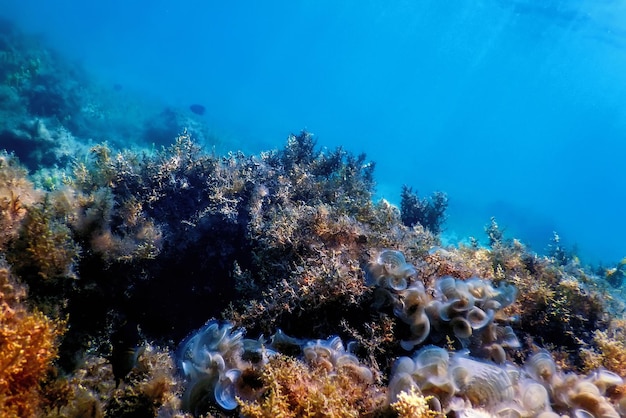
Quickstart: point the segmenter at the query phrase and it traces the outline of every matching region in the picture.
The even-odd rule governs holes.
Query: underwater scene
[[[212,0],[79,2],[75,0],[0,0],[0,417],[91,418],[295,417],[606,418],[626,417],[626,179],[622,162],[626,153],[626,4],[613,0],[460,0],[216,2]]]

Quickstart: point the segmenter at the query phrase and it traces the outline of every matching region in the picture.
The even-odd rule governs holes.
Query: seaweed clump
[[[191,416],[180,412],[181,382],[176,375],[172,356],[168,350],[150,344],[143,347],[141,355],[122,385],[117,384],[110,364],[105,358],[92,354],[84,356],[82,364],[71,375],[60,381],[64,381],[67,394],[65,399],[44,409],[41,415],[46,418],[74,418],[135,417],[178,416],[182,418]]]
[[[439,416],[439,413],[430,409],[428,403],[429,397],[425,397],[418,392],[413,386],[408,392],[403,391],[398,394],[396,402],[392,403],[391,406],[398,414],[398,418],[433,418]]]
[[[70,229],[67,225],[64,215],[56,210],[45,193],[35,188],[29,178],[26,170],[14,155],[2,152],[0,158],[0,255],[18,282],[28,287],[28,304],[51,318],[63,319],[65,315],[63,309],[76,279],[75,268],[79,259],[80,247],[74,240]]]
[[[14,155],[2,151],[0,154],[0,212],[2,215],[0,218],[0,251],[6,251],[8,243],[19,235],[19,229],[23,220],[27,214],[27,207],[40,200],[41,196],[40,192],[36,191],[32,183],[27,177],[28,173],[22,166]]]
[[[57,355],[59,337],[64,333],[64,322],[51,320],[40,312],[28,309],[23,302],[26,295],[24,288],[15,281],[6,265],[1,265],[0,270],[0,415],[7,416],[34,417],[41,413],[43,407],[46,403],[41,386],[45,381]]]
[[[348,416],[391,412],[424,414],[464,412],[455,402],[462,398],[467,408],[488,405],[510,415],[547,410],[545,391],[559,413],[613,413],[624,386],[599,366],[623,377],[623,326],[607,319],[615,309],[601,278],[589,272],[555,240],[549,257],[538,256],[515,240],[507,240],[494,219],[486,229],[490,246],[442,247],[437,235],[442,232],[448,200],[442,192],[424,200],[405,185],[399,209],[383,200],[373,203],[374,163],[343,149],[318,149],[313,135],[305,131],[289,136],[284,148],[255,155],[207,153],[198,143],[202,129],[170,108],[157,113],[138,130],[133,128],[146,112],[129,109],[129,119],[119,118],[119,110],[103,108],[102,99],[119,103],[118,90],[101,96],[97,88],[77,88],[84,74],[58,65],[58,59],[33,43],[20,44],[19,35],[7,22],[0,22],[0,54],[11,61],[0,70],[0,114],[7,122],[0,133],[0,141],[37,172],[31,177],[11,153],[0,154],[0,254],[7,271],[1,302],[4,339],[0,354],[6,360],[3,405],[7,413],[56,417],[173,416],[183,407],[195,413],[265,415],[277,409],[289,415],[312,411]],[[510,382],[517,392],[537,401],[512,408],[511,388],[504,389],[493,403],[466,383],[502,376],[503,364],[514,364],[513,371],[532,381]],[[224,328],[207,322],[201,338],[184,340],[185,357],[175,356],[188,383],[185,391],[174,374],[173,344],[214,316],[230,321]],[[142,152],[115,149],[116,144],[137,142],[137,137],[160,144],[178,132],[171,145]],[[421,364],[425,351],[445,359],[440,381],[432,382],[433,362]],[[608,285],[621,285],[624,262],[603,274]],[[79,136],[98,138],[107,135],[112,145],[81,142]],[[272,338],[243,340],[243,331]],[[315,387],[312,403],[304,398]],[[355,340],[344,350],[341,340]],[[38,344],[23,344],[29,337]]]
[[[421,225],[434,234],[438,234],[442,231],[442,227],[446,217],[445,212],[448,205],[448,199],[446,194],[442,192],[436,192],[429,198],[420,198],[416,192],[413,192],[412,188],[404,185],[401,191],[401,202],[400,207],[401,215],[401,219],[404,225],[411,227],[417,224]]]
[[[76,277],[74,270],[79,257],[80,247],[73,239],[70,230],[65,223],[58,219],[47,203],[43,203],[30,206],[20,228],[19,235],[11,244],[7,252],[7,260],[15,272],[30,288],[30,294],[31,300],[47,313],[57,317],[62,317],[61,311],[64,300]]]
[[[374,165],[341,149],[318,151],[310,133],[289,136],[285,149],[250,157],[237,152],[221,157],[205,153],[187,133],[182,133],[171,146],[153,154],[117,152],[104,145],[93,147],[90,158],[77,164],[66,189],[57,193],[75,239],[83,250],[78,265],[82,279],[91,282],[80,290],[82,298],[70,298],[69,312],[92,312],[89,323],[73,329],[106,325],[106,314],[112,309],[140,325],[147,335],[160,337],[163,329],[173,330],[169,337],[180,340],[188,330],[198,326],[201,318],[220,315],[231,301],[233,306],[225,316],[255,332],[270,332],[279,327],[291,332],[312,328],[321,333],[335,333],[342,319],[353,323],[358,320],[358,311],[350,318],[350,306],[357,308],[366,289],[363,285],[360,266],[367,258],[367,248],[392,245],[398,239],[423,252],[437,239],[422,229],[410,230],[399,225],[397,210],[385,202],[372,203]],[[310,324],[295,327],[289,319],[294,312],[309,312]],[[329,324],[328,310],[347,312]],[[222,304],[205,304],[205,299],[216,295]],[[256,315],[263,304],[265,315],[263,320]],[[184,286],[171,277],[183,277]],[[107,299],[99,298],[100,293],[110,295]],[[85,310],[81,300],[90,304]]]
[[[262,377],[275,353],[292,356],[291,372],[314,375],[321,395],[328,385],[345,385],[339,377],[346,363],[311,362],[305,353],[307,340],[324,352],[332,342],[317,343],[312,339],[332,335],[354,340],[350,352],[340,356],[362,380],[375,389],[362,395],[374,404],[395,358],[430,343],[456,350],[467,348],[473,356],[494,361],[494,374],[505,361],[521,361],[540,344],[558,354],[558,364],[577,371],[584,365],[578,349],[602,346],[594,331],[606,329],[609,304],[598,278],[581,267],[575,258],[567,260],[537,256],[516,240],[506,240],[494,219],[487,229],[490,246],[441,247],[438,237],[423,224],[404,225],[401,211],[384,201],[373,203],[373,165],[342,150],[318,150],[310,133],[290,136],[284,149],[247,157],[240,152],[222,156],[207,153],[184,131],[170,147],[144,154],[115,150],[104,144],[93,146],[87,159],[77,161],[64,186],[50,192],[36,191],[17,162],[7,156],[3,174],[16,180],[4,191],[8,230],[2,245],[4,255],[20,280],[33,288],[30,301],[51,316],[68,318],[70,329],[63,338],[58,365],[69,375],[66,380],[47,374],[48,412],[52,417],[55,409],[70,417],[93,411],[92,416],[158,415],[165,404],[172,411],[180,406],[167,400],[180,397],[169,373],[156,384],[145,386],[151,375],[135,378],[142,357],[132,359],[145,339],[168,346],[209,317],[221,317],[255,335],[293,334],[291,351],[278,349],[274,340],[237,343],[229,361],[201,345],[186,351],[198,354],[201,362],[179,367],[190,372],[181,405],[196,413],[231,411],[239,406],[232,394],[249,394],[241,400],[251,415],[264,413],[264,403],[275,387]],[[448,411],[447,398],[426,391],[444,405],[438,409],[430,399],[431,410]],[[474,364],[475,359],[456,357],[452,365]],[[201,371],[209,374],[197,387],[190,383]],[[135,330],[136,335],[116,341],[126,328]],[[283,406],[291,411],[302,407],[295,403]],[[218,326],[207,334],[225,335]],[[461,395],[448,387],[450,397]]]
[[[213,320],[183,341],[177,355],[177,361],[186,381],[186,388],[183,398],[183,408],[200,416],[218,405],[222,410],[231,411],[239,407],[239,411],[243,416],[259,417],[270,416],[272,411],[280,416],[357,416],[381,410],[386,404],[386,389],[375,382],[374,372],[346,348],[339,337],[330,337],[325,340],[306,340],[290,337],[280,331],[270,337],[267,343],[262,337],[257,340],[243,339],[243,329],[234,330],[232,324]]]
[[[593,337],[593,345],[583,350],[583,357],[586,370],[591,370],[602,367],[626,378],[626,332],[624,328],[626,324],[623,319],[615,319],[610,322],[609,326],[605,329],[599,329],[594,332]]]
[[[483,277],[492,279],[495,284],[506,283],[514,286],[519,290],[516,302],[504,311],[516,320],[511,323],[521,341],[531,341],[545,347],[551,347],[561,352],[570,367],[581,369],[584,365],[579,353],[589,344],[593,344],[594,332],[599,329],[606,329],[610,315],[620,309],[610,295],[608,283],[582,266],[577,258],[573,257],[563,266],[563,259],[539,255],[529,250],[518,240],[507,238],[494,218],[485,229],[490,243],[489,248],[461,246],[457,252],[437,251],[434,255],[440,271],[452,271],[453,276],[471,274],[473,270]]]
[[[241,415],[245,417],[260,418],[275,416],[294,417],[311,416],[353,417],[380,414],[385,402],[386,395],[382,389],[362,379],[350,365],[329,368],[320,363],[312,364],[288,356],[281,355],[271,358],[261,371],[261,382],[263,386],[263,395],[258,401],[239,401]]]
[[[401,357],[396,360],[392,372],[389,387],[391,399],[402,399],[404,393],[415,392],[427,397],[429,409],[446,414],[452,413],[468,415],[482,411],[499,416],[573,416],[618,417],[620,396],[614,390],[624,382],[619,375],[600,369],[586,375],[563,372],[549,353],[542,349],[529,356],[521,367],[514,364],[500,365],[474,359],[461,352],[451,353],[442,347],[426,346],[415,352],[412,357]]]

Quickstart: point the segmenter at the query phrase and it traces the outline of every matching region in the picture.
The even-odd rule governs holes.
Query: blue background
[[[203,0],[157,1],[0,0],[0,14],[16,21],[24,31],[43,34],[47,41],[70,59],[80,62],[95,77],[105,83],[117,83],[152,100],[180,107],[199,102],[207,107],[206,124],[234,148],[252,152],[283,146],[287,134],[306,128],[315,134],[320,146],[341,146],[355,153],[366,152],[377,164],[378,195],[398,204],[400,187],[406,183],[425,195],[440,189],[451,198],[446,232],[452,243],[473,235],[484,239],[483,227],[493,215],[505,230],[541,253],[556,230],[567,246],[577,245],[583,260],[611,262],[626,256],[626,178],[623,167],[626,156],[626,29],[626,3],[610,0],[578,1],[535,0],[377,1],[358,0],[222,1]]]

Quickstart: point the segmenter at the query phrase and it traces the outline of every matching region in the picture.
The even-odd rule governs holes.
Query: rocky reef
[[[555,242],[550,252],[540,255],[504,234],[494,218],[485,228],[485,242],[444,246],[441,240],[448,198],[442,192],[425,199],[404,186],[400,209],[384,200],[374,201],[374,163],[342,148],[320,149],[309,131],[290,135],[282,148],[253,155],[209,151],[197,121],[175,114],[154,114],[154,129],[130,130],[133,147],[121,147],[122,141],[101,142],[96,132],[109,133],[93,112],[116,112],[105,104],[112,94],[69,88],[82,73],[59,68],[58,59],[38,44],[25,42],[7,22],[0,22],[0,53],[11,62],[0,72],[0,110],[7,117],[0,140],[0,266],[0,416],[78,417],[305,416],[455,417],[614,417],[626,415],[626,337],[620,288],[624,262],[604,271],[586,266]],[[123,139],[126,123],[119,122],[115,136]],[[167,145],[161,135],[172,137]]]

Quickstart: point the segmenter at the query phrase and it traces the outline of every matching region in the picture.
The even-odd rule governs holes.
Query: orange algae
[[[307,365],[303,362],[290,357],[280,355],[271,359],[263,369],[261,379],[265,388],[265,394],[258,400],[249,402],[238,399],[241,416],[254,418],[273,417],[277,418],[290,417],[356,417],[373,415],[383,407],[386,397],[384,389],[364,381],[347,365],[340,366],[333,372],[322,366]]]
[[[609,326],[606,330],[595,330],[593,341],[596,347],[595,350],[588,349],[584,351],[583,355],[585,370],[592,370],[601,367],[603,367],[619,375],[623,378],[626,378],[626,331],[623,330],[626,325],[626,321],[622,319],[612,320]]]
[[[9,271],[3,268],[0,272],[0,281],[2,286],[0,290],[0,416],[7,417],[30,417],[36,415],[43,401],[39,391],[40,386],[57,354],[56,340],[64,331],[64,324],[60,321],[54,321],[39,312],[29,312],[18,300],[17,293],[18,287],[10,282]]]
[[[430,409],[428,405],[428,401],[433,398],[432,396],[424,397],[412,386],[409,392],[402,391],[397,397],[397,401],[391,404],[392,409],[397,412],[399,418],[433,418],[441,415],[440,414]]]

